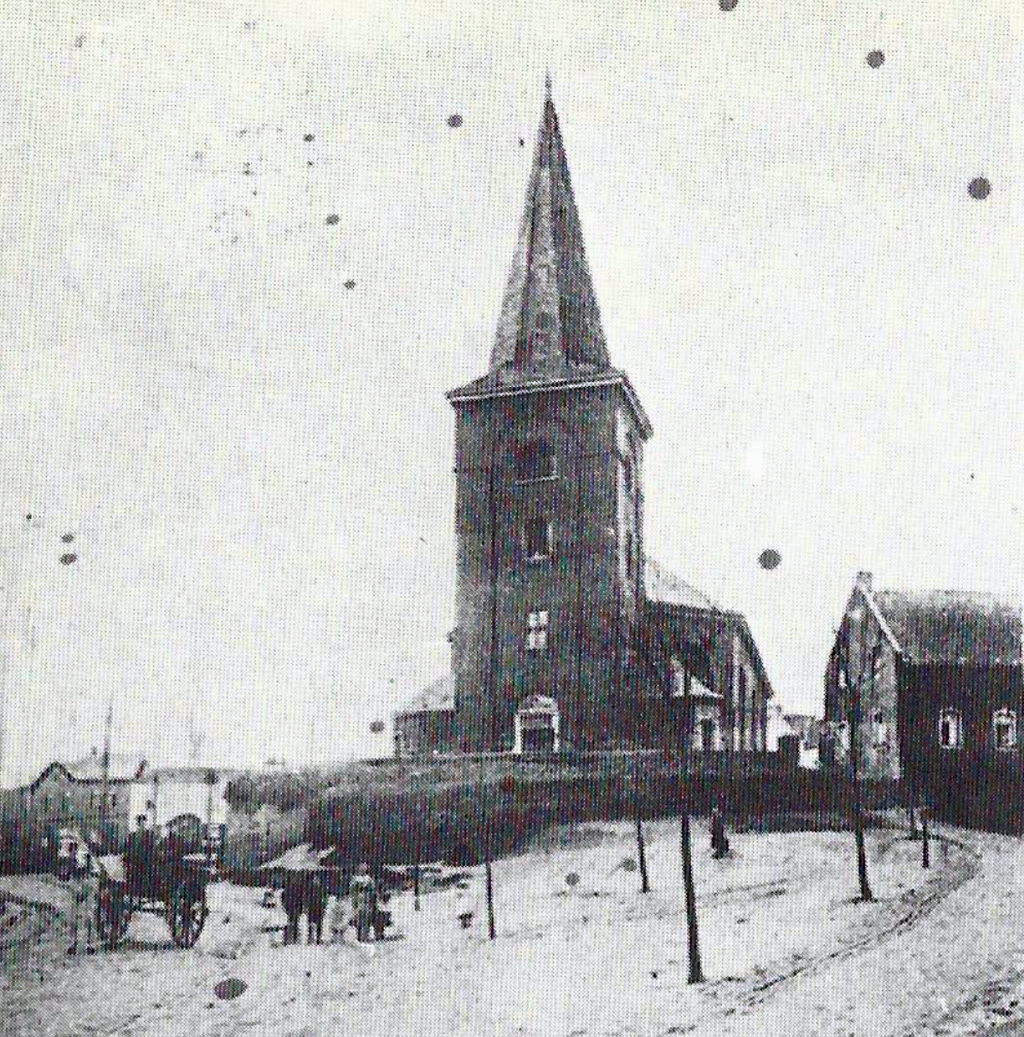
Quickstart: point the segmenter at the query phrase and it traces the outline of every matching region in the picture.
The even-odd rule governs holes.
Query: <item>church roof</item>
[[[646,439],[652,434],[652,426],[624,372],[612,368],[584,245],[582,229],[573,193],[567,160],[549,82],[512,265],[507,283],[487,373],[447,394],[452,403],[483,397],[564,390],[587,386],[620,385]]]
[[[414,714],[429,712],[442,712],[453,711],[455,706],[455,682],[453,674],[447,673],[424,688],[398,710],[395,716],[406,716]]]
[[[648,600],[668,604],[680,605],[703,610],[714,609],[714,603],[703,593],[679,577],[665,569],[649,557],[644,558],[644,576],[645,594]]]
[[[581,225],[572,189],[569,169],[549,82],[515,252],[489,365],[492,371],[510,364],[560,375],[567,369],[608,370],[610,361],[585,251]]]

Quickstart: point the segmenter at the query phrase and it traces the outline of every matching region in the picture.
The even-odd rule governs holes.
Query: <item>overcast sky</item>
[[[833,628],[858,568],[890,586],[1019,590],[1024,569],[1021,318],[1024,260],[1023,13],[1005,1],[742,0],[727,14],[712,0],[653,3],[420,3],[0,0],[0,422],[0,554],[5,621],[0,632],[7,720],[2,778],[8,783],[101,742],[104,704],[115,695],[115,751],[138,749],[170,762],[188,755],[188,714],[199,717],[204,761],[242,764],[282,755],[293,762],[389,751],[368,726],[447,667],[454,587],[452,415],[443,391],[485,371],[521,207],[549,65],[612,361],[627,370],[656,428],[645,466],[647,553],[750,620],[779,698],[788,709],[820,713],[822,675]],[[966,190],[973,177],[989,177],[992,195],[978,202]],[[766,546],[783,556],[770,574],[756,564]]]

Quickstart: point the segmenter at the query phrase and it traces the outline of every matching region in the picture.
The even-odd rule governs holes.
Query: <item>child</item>
[[[466,883],[460,883],[458,887],[459,892],[456,901],[456,914],[462,928],[468,930],[471,926],[475,912],[475,902]]]
[[[332,898],[328,916],[328,924],[332,942],[336,944],[344,944],[346,931],[351,921],[347,897],[342,896],[339,890]]]

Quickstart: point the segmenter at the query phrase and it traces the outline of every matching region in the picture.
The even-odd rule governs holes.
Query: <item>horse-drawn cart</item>
[[[124,937],[131,919],[137,912],[162,916],[166,919],[173,942],[178,948],[191,948],[199,938],[207,916],[206,888],[209,878],[208,861],[203,853],[170,853],[161,845],[146,866],[127,868],[121,855],[106,856],[99,859],[100,880],[97,913],[98,928],[104,946],[115,948]]]

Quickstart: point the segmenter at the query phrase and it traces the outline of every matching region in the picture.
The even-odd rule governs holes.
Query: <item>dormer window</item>
[[[525,534],[525,547],[527,560],[532,562],[550,559],[552,552],[552,524],[545,515],[538,515],[529,518],[526,523]]]
[[[524,443],[516,451],[516,477],[521,481],[528,481],[555,478],[555,457],[550,445],[544,438],[537,438]]]

